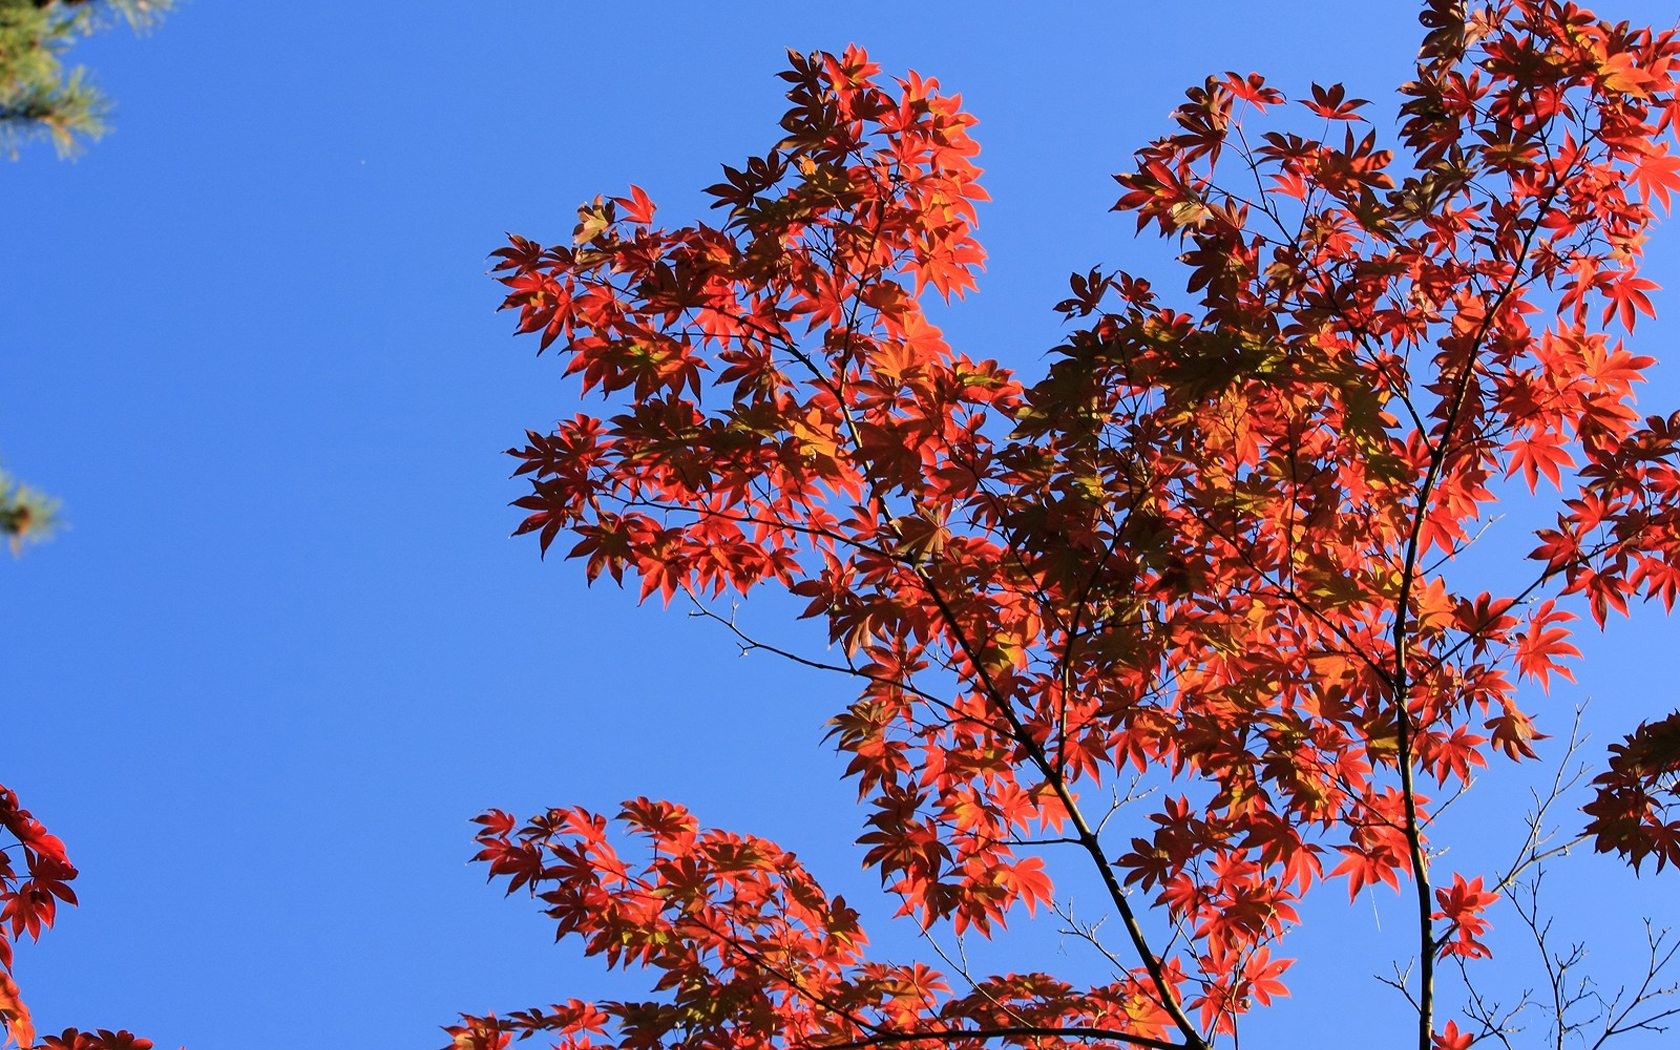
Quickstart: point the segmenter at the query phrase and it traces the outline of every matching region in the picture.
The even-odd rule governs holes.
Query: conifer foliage
[[[74,41],[121,19],[137,30],[148,27],[174,0],[0,0],[0,146],[15,156],[22,141],[39,136],[49,137],[62,157],[74,152],[80,140],[99,137],[105,130],[108,104],[82,67],[65,70],[62,56]]]
[[[923,305],[969,292],[981,263],[974,118],[931,77],[884,78],[863,50],[789,56],[788,109],[775,144],[709,187],[722,221],[665,227],[642,189],[585,204],[568,244],[514,238],[496,254],[508,310],[602,403],[511,450],[531,486],[519,531],[665,603],[775,586],[799,597],[834,642],[830,656],[791,656],[853,679],[859,694],[830,724],[863,806],[861,845],[907,921],[938,932],[989,934],[1019,915],[1061,905],[1055,873],[1083,866],[1101,888],[1107,979],[1088,985],[1032,966],[990,977],[872,956],[856,913],[773,842],[705,827],[680,804],[637,798],[612,815],[561,807],[523,821],[498,810],[480,816],[479,858],[507,888],[537,894],[560,933],[610,964],[649,972],[646,1001],[580,1002],[464,1019],[449,1032],[461,1050],[538,1035],[560,1047],[1211,1047],[1286,990],[1289,934],[1304,896],[1390,885],[1413,903],[1406,991],[1418,1025],[1399,1045],[1455,1050],[1510,1033],[1498,1017],[1440,1000],[1437,973],[1449,961],[1474,978],[1495,908],[1539,850],[1510,871],[1456,870],[1432,835],[1438,800],[1538,754],[1537,690],[1571,677],[1577,609],[1595,621],[1680,592],[1680,415],[1641,415],[1633,391],[1653,362],[1630,339],[1654,305],[1641,247],[1680,187],[1676,33],[1609,23],[1557,0],[1426,1],[1416,79],[1401,87],[1397,136],[1372,129],[1373,106],[1338,86],[1310,85],[1292,101],[1259,74],[1217,74],[1189,91],[1171,133],[1141,150],[1119,180],[1118,210],[1182,248],[1181,296],[1123,270],[1075,274],[1060,309],[1071,330],[1036,381],[949,346]],[[1595,842],[1656,869],[1680,865],[1671,720],[1630,738],[1601,787]],[[1520,585],[1494,593],[1458,567],[1498,499],[1551,500]],[[1106,812],[1109,786],[1136,771],[1166,780],[1166,790]]]
[[[57,520],[59,504],[57,500],[16,481],[5,470],[0,470],[0,536],[6,541],[14,555],[20,552],[24,545],[42,540],[52,532]]]

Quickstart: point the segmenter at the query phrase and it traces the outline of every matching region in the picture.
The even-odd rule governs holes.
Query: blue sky
[[[315,1040],[432,1047],[455,1015],[637,988],[602,976],[520,899],[504,900],[467,861],[474,813],[662,795],[691,804],[705,822],[783,840],[848,898],[871,895],[850,843],[859,821],[821,729],[848,687],[737,653],[716,629],[583,582],[579,568],[509,537],[520,488],[500,450],[574,409],[568,382],[500,317],[486,257],[507,232],[564,240],[578,201],[641,183],[673,222],[697,214],[719,164],[762,152],[774,140],[783,52],[863,44],[886,69],[936,75],[977,114],[991,204],[980,219],[991,260],[979,294],[941,320],[956,346],[1034,374],[1061,330],[1048,305],[1066,294],[1066,273],[1098,263],[1145,270],[1164,254],[1107,211],[1130,151],[1164,129],[1183,88],[1213,71],[1258,69],[1288,91],[1340,80],[1390,114],[1418,38],[1411,3],[971,4],[962,25],[947,5],[663,4],[231,4],[189,0],[146,40],[111,32],[75,50],[116,102],[115,132],[69,164],[43,146],[0,168],[0,455],[13,473],[64,498],[69,529],[0,570],[0,685],[6,753],[0,776],[71,848],[83,901],[41,945],[21,947],[16,972],[41,1028],[125,1026],[170,1046],[264,1050]],[[1294,944],[1316,967],[1263,1035],[1346,1032],[1349,1017],[1389,1017],[1395,998],[1365,978],[1384,942],[1370,901],[1343,909],[1331,902]],[[1647,609],[1593,645],[1579,679],[1538,704],[1560,730],[1573,703],[1593,697],[1597,758],[1610,731],[1672,707],[1673,625]],[[1637,939],[1640,915],[1680,918],[1658,882],[1585,857],[1554,897],[1563,925],[1590,925],[1606,962]],[[1680,306],[1667,291],[1634,346],[1661,357],[1675,343]],[[1649,275],[1680,288],[1680,239],[1658,231]],[[1603,13],[1647,21],[1674,17],[1668,4],[1618,2]],[[1680,386],[1669,367],[1648,403],[1673,408]],[[1615,903],[1586,909],[1581,895],[1610,884]],[[1410,937],[1390,922],[1385,940],[1402,956]],[[1493,796],[1487,815],[1522,804],[1511,794]],[[1507,554],[1527,550],[1525,534],[1506,531]]]

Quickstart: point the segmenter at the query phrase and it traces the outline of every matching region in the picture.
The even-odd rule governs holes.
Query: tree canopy
[[[1066,338],[1037,380],[948,345],[927,304],[971,291],[984,256],[974,230],[981,189],[971,114],[932,77],[884,78],[864,50],[789,55],[787,111],[773,145],[708,188],[721,220],[663,227],[642,188],[585,203],[568,244],[514,237],[496,254],[508,308],[606,408],[577,413],[511,451],[530,486],[520,530],[647,597],[688,602],[740,642],[852,680],[859,694],[829,722],[866,814],[858,841],[904,920],[934,935],[991,934],[1044,908],[1056,911],[1109,976],[1092,984],[1039,969],[972,973],[957,956],[902,962],[872,957],[857,913],[773,842],[703,826],[678,803],[635,798],[613,816],[565,806],[522,820],[498,809],[480,817],[480,860],[607,964],[649,971],[648,999],[558,1005],[465,1019],[450,1032],[463,1050],[540,1034],[562,1047],[1211,1046],[1286,991],[1287,943],[1309,894],[1391,885],[1413,903],[1399,989],[1415,1009],[1418,1050],[1503,1040],[1535,1009],[1560,1040],[1594,1009],[1548,967],[1552,995],[1503,1012],[1478,994],[1495,905],[1544,929],[1518,897],[1523,881],[1565,848],[1548,839],[1548,803],[1510,823],[1523,845],[1497,870],[1459,868],[1434,836],[1439,812],[1474,780],[1538,758],[1537,741],[1568,730],[1533,704],[1580,654],[1569,639],[1581,611],[1599,625],[1643,597],[1671,608],[1680,579],[1680,413],[1642,415],[1633,392],[1654,361],[1628,339],[1653,308],[1641,248],[1680,184],[1676,33],[1605,22],[1569,2],[1428,0],[1415,79],[1401,87],[1397,134],[1372,126],[1370,102],[1312,83],[1293,100],[1260,74],[1218,73],[1188,91],[1171,132],[1137,152],[1114,207],[1181,249],[1182,273],[1169,280],[1098,267],[1070,278]],[[1680,864],[1672,717],[1622,742],[1576,836],[1656,872]],[[757,637],[716,600],[767,586],[795,595],[827,629],[829,652],[803,653]],[[1496,507],[1515,502],[1548,507],[1516,584],[1495,584],[1471,549]],[[1658,937],[1646,988],[1599,1010],[1605,1037],[1666,1017],[1654,980],[1675,950]],[[1107,926],[1077,919],[1060,888],[1093,879]],[[1442,1001],[1446,966],[1464,975]],[[1122,794],[1134,774],[1156,790]]]

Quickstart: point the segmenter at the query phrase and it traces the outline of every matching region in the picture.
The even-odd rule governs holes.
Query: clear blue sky
[[[1160,258],[1108,209],[1130,150],[1162,131],[1183,87],[1214,71],[1259,69],[1288,91],[1338,79],[1391,114],[1418,39],[1412,3],[924,4],[219,3],[189,0],[146,40],[114,31],[76,49],[117,103],[114,133],[68,164],[42,146],[0,169],[0,455],[12,472],[63,497],[70,529],[0,569],[0,777],[71,846],[83,901],[41,945],[20,947],[16,972],[41,1028],[120,1026],[192,1050],[264,1050],[315,1042],[432,1047],[457,1010],[501,1010],[640,986],[604,978],[521,899],[506,900],[467,864],[473,813],[577,802],[608,810],[637,793],[689,802],[705,822],[781,839],[848,898],[871,895],[850,843],[859,823],[821,730],[849,687],[737,655],[719,631],[583,582],[579,568],[509,536],[520,490],[499,450],[574,410],[567,381],[499,316],[485,258],[507,232],[564,240],[578,201],[640,182],[674,222],[698,213],[719,165],[773,143],[783,52],[864,44],[887,69],[936,75],[977,113],[991,204],[980,229],[992,259],[980,293],[944,320],[957,347],[1034,373],[1061,330],[1050,309],[1071,270]],[[1343,910],[1334,886],[1295,946],[1312,960],[1294,1002],[1256,1032],[1258,1046],[1393,1015],[1394,997],[1366,977],[1411,942],[1394,922],[1380,935],[1370,901]],[[1674,627],[1650,609],[1594,645],[1580,681],[1537,703],[1560,733],[1575,702],[1593,697],[1597,759],[1611,731],[1673,706]],[[1603,961],[1637,942],[1640,914],[1677,922],[1672,874],[1636,881],[1589,857],[1553,899],[1567,928],[1589,923]],[[1680,301],[1665,290],[1635,346],[1662,357],[1678,341]],[[1680,288],[1680,237],[1659,231],[1649,275]],[[1623,0],[1604,12],[1646,21],[1673,18],[1672,4]],[[1008,968],[1058,967],[1054,936],[1035,942],[1049,957],[1006,959]],[[1680,387],[1669,365],[1648,403],[1672,409]],[[1606,912],[1574,896],[1594,887],[1616,898]],[[875,924],[876,936],[903,957],[917,948]],[[1509,814],[1522,796],[1508,793],[1483,812]],[[1497,541],[1526,551],[1526,535],[1509,528]]]

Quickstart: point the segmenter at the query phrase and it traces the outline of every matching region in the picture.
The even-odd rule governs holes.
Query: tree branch
[[[981,1040],[1034,1037],[1044,1037],[1117,1042],[1158,1050],[1188,1050],[1188,1046],[1119,1030],[1087,1027],[1065,1027],[1024,1025],[985,1029],[946,1029],[921,1032],[884,1032],[867,1038],[837,1043],[808,1043],[800,1050],[852,1050],[924,1041],[957,1042],[973,1039]]]

